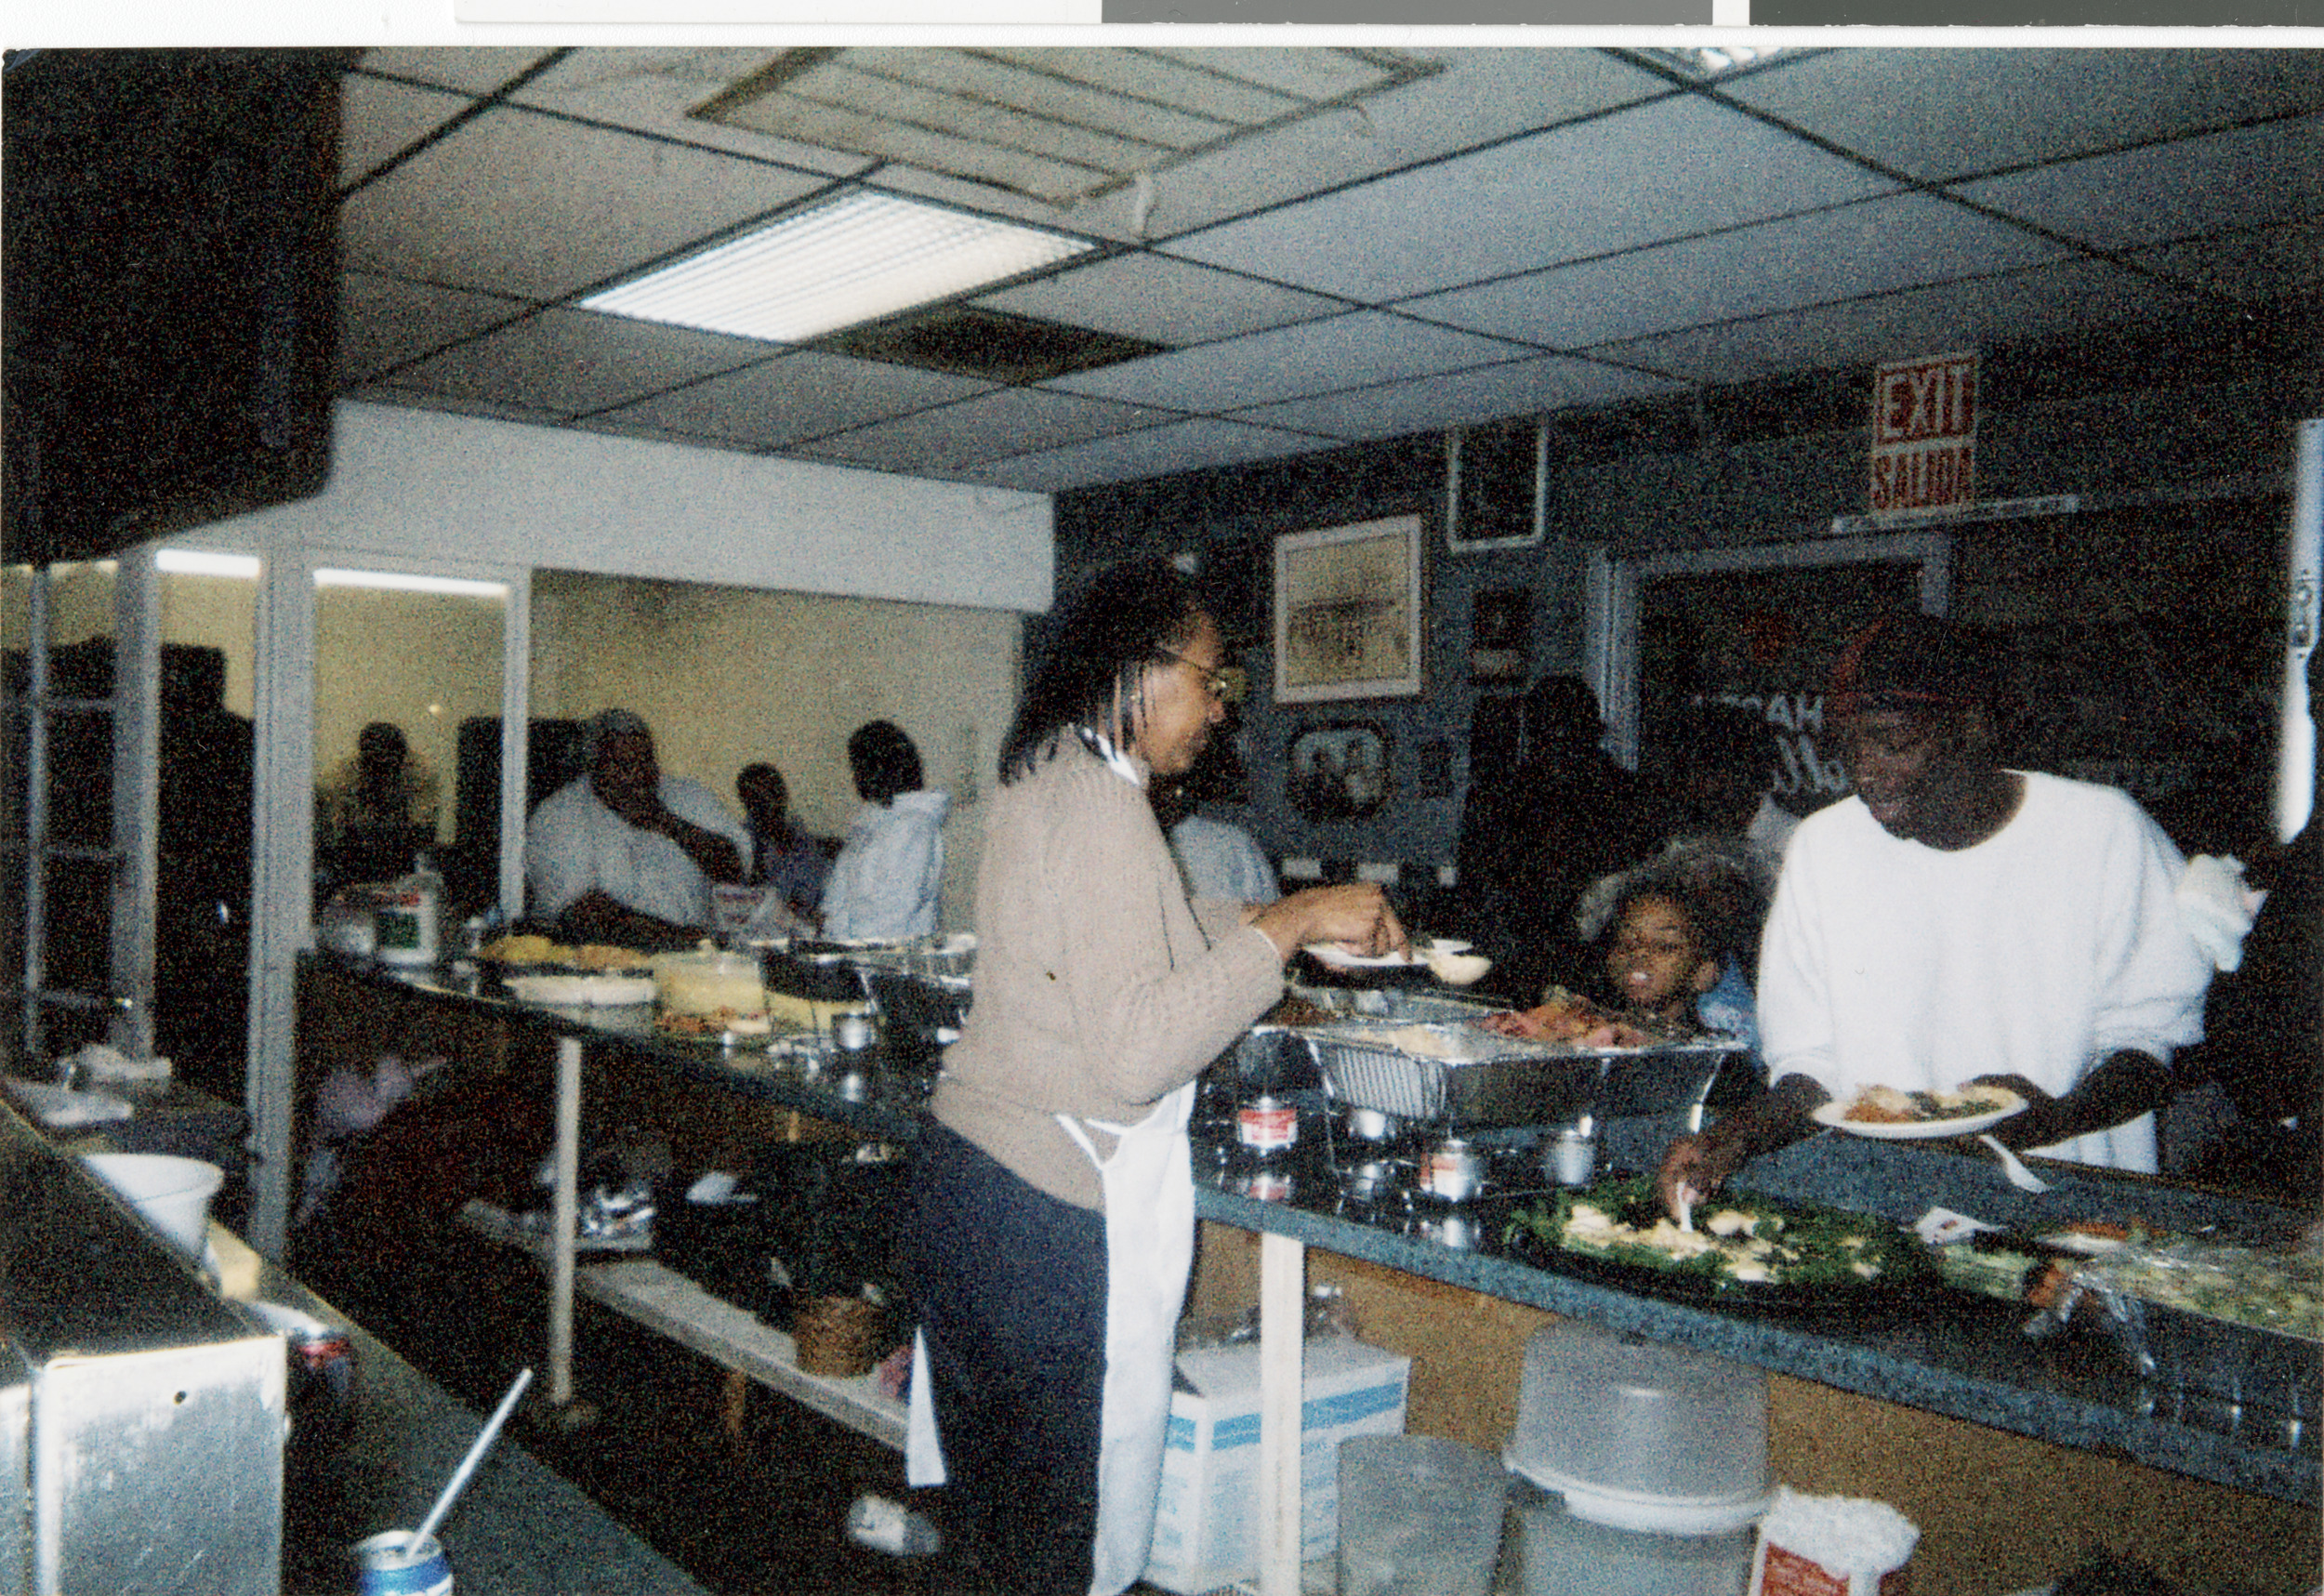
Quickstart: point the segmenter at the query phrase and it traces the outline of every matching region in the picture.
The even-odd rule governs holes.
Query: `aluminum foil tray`
[[[1335,1101],[1416,1121],[1475,1129],[1568,1124],[1591,1115],[1601,1118],[1686,1110],[1702,1103],[1723,1061],[1742,1045],[1726,1041],[1628,1049],[1580,1049],[1501,1036],[1474,1025],[1472,1017],[1459,1021],[1352,1021],[1282,1029],[1308,1046],[1327,1092]]]
[[[1313,1051],[1327,1094],[1336,1101],[1411,1121],[1473,1129],[1567,1123],[1589,1112],[1600,1084],[1601,1063],[1589,1055],[1532,1046],[1465,1024],[1420,1022],[1396,1026],[1336,1024],[1298,1029]]]

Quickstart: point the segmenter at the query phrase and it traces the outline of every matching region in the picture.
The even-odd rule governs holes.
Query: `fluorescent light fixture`
[[[1013,277],[1094,250],[1094,242],[870,191],[858,191],[578,301],[585,309],[761,340],[794,343]]]
[[[390,572],[324,568],[313,572],[316,587],[346,587],[434,593],[505,600],[511,590],[507,583],[486,580],[468,579]]]
[[[1676,66],[1699,78],[1710,79],[1744,67],[1762,63],[1787,48],[1782,46],[1723,44],[1713,46],[1647,46],[1640,52]]]
[[[256,580],[260,575],[263,565],[259,557],[194,549],[165,548],[155,552],[155,569],[164,573]]]

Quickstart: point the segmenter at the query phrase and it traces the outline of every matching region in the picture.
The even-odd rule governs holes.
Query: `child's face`
[[[1669,899],[1647,896],[1632,901],[1618,922],[1605,966],[1610,982],[1628,1003],[1676,1020],[1689,1016],[1695,997],[1716,983],[1717,965],[1704,955],[1684,911]]]

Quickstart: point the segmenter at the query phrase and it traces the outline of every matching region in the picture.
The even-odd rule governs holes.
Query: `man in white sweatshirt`
[[[1679,1139],[1664,1160],[1659,1184],[1667,1203],[1711,1192],[1745,1160],[1805,1135],[1815,1107],[1872,1085],[1932,1092],[1984,1081],[2014,1089],[2029,1105],[1992,1131],[2005,1145],[2076,1161],[2153,1172],[2157,1165],[2152,1112],[2168,1093],[2172,1050],[2200,1039],[2202,998],[2212,965],[2183,925],[2172,896],[2185,863],[2166,836],[2128,796],[2113,788],[2002,768],[1994,758],[1997,666],[1981,642],[1959,627],[1913,613],[1883,621],[1853,643],[1835,667],[1829,699],[1856,792],[1802,822],[1785,860],[1763,946],[1758,998],[1770,1091],[1699,1135]]]

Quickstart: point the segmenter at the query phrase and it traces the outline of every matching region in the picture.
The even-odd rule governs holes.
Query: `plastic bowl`
[[[223,1171],[216,1165],[187,1157],[145,1154],[86,1154],[81,1161],[166,1239],[190,1257],[199,1259],[206,1246],[209,1203],[223,1182]]]

